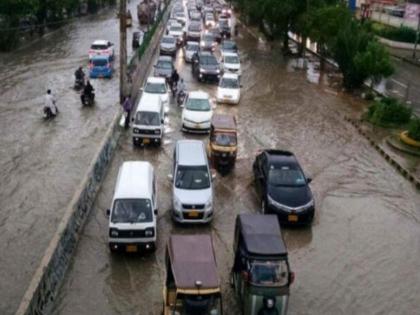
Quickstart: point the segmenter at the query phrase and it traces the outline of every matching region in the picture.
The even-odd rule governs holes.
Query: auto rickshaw
[[[282,237],[279,223],[275,215],[248,214],[239,214],[236,219],[234,242],[234,250],[235,254],[234,263],[231,273],[231,284],[242,307],[243,315],[277,314],[282,315],[287,313],[289,293],[289,288],[294,279],[294,273],[290,271],[287,250]]]
[[[195,315],[199,314],[214,315],[222,315],[221,291],[220,284],[218,277],[214,251],[212,240],[210,235],[172,235],[169,240],[166,251],[166,278],[164,286],[163,295],[164,302],[163,307],[163,315]]]
[[[212,164],[220,173],[225,174],[229,172],[234,167],[237,153],[237,137],[236,120],[234,116],[225,114],[214,114],[212,118],[210,132],[210,139],[208,145],[208,155]]]

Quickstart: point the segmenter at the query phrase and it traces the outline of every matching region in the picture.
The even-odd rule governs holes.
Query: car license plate
[[[224,98],[229,99],[232,97],[229,95],[224,95]]]
[[[298,220],[298,216],[296,215],[288,215],[288,221],[291,222],[297,222]]]
[[[190,211],[189,213],[189,217],[195,218],[198,217],[199,214],[198,211],[192,210],[194,211]]]
[[[126,245],[126,252],[137,252],[138,250],[138,249],[137,245]]]
[[[150,143],[150,139],[143,139],[143,143],[145,144],[149,144]]]
[[[196,128],[200,128],[200,124],[196,124],[195,126]]]

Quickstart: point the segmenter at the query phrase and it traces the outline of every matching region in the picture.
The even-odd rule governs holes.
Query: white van
[[[123,163],[119,171],[111,207],[107,212],[109,219],[109,246],[112,251],[122,250],[128,252],[137,252],[147,250],[154,250],[156,241],[157,203],[157,193],[156,180],[153,167],[149,162],[137,161],[129,161]]]
[[[133,118],[132,133],[134,145],[155,143],[160,145],[164,132],[164,119],[165,113],[163,103],[160,94],[143,94],[140,100]]]
[[[176,222],[183,223],[207,223],[211,221],[213,217],[213,192],[212,181],[214,177],[210,170],[203,141],[195,140],[178,140],[175,147],[174,154],[173,173],[168,176],[172,182],[173,188],[173,200],[172,217]]]

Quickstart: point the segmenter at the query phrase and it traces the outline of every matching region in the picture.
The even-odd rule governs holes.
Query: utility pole
[[[416,59],[416,51],[419,39],[420,25],[420,12],[418,15],[418,23],[417,28],[416,37],[413,53],[413,59]]]
[[[126,0],[120,0],[120,8],[119,12],[120,22],[120,102],[122,103],[126,94],[127,90],[126,86],[127,84],[126,80],[127,76],[127,49],[126,44],[127,46],[126,19],[127,12],[126,5]]]

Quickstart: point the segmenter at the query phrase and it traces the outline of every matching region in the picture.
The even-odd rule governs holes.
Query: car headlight
[[[209,199],[207,202],[205,208],[206,206],[206,210],[207,209],[212,207],[212,199]]]
[[[148,237],[153,237],[154,235],[154,228],[152,227],[148,228],[146,228],[145,232],[145,236]]]
[[[217,68],[216,73],[220,73],[220,69],[218,69]]]
[[[205,73],[207,71],[203,68],[198,69],[201,70],[199,71]]]
[[[133,133],[140,133],[140,130],[138,128],[134,128],[133,131]]]
[[[118,237],[119,233],[118,234],[118,229],[112,228],[111,228],[109,232],[109,236],[112,237]]]
[[[160,134],[161,133],[160,129],[157,129],[153,132],[156,134]]]
[[[180,210],[181,212],[182,205],[179,199],[175,196],[174,197],[174,210],[179,212]]]
[[[310,202],[303,206],[302,205],[302,209],[306,209],[310,208],[314,206],[314,200],[313,198]]]
[[[289,211],[290,209],[287,207],[281,204],[276,201],[271,197],[269,196],[271,195],[267,195],[268,203],[276,208],[283,210]]]

